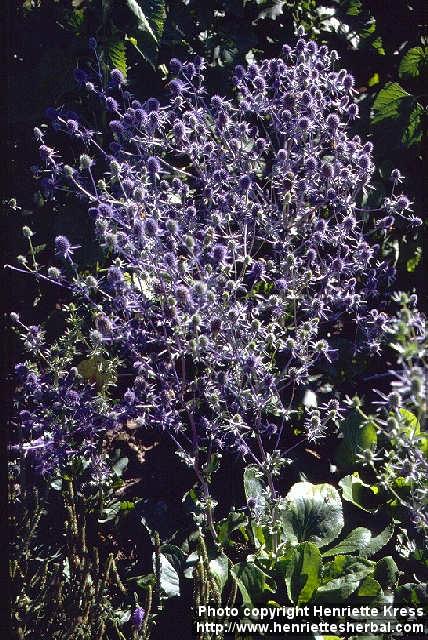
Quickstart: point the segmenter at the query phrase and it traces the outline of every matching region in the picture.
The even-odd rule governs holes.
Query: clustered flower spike
[[[101,151],[89,129],[66,125],[71,116],[56,110],[50,114],[52,127],[79,142],[87,160],[70,169],[51,149],[42,144],[40,176],[46,194],[60,194],[64,188],[87,201],[98,241],[114,264],[94,287],[77,276],[72,287],[92,311],[92,339],[107,345],[134,373],[130,386],[133,400],[123,399],[123,416],[132,415],[140,426],[156,427],[170,435],[179,450],[191,452],[229,448],[254,461],[262,458],[260,442],[276,449],[286,448],[286,423],[290,420],[295,389],[306,387],[317,367],[337,355],[333,339],[343,326],[354,339],[354,350],[377,354],[385,331],[384,296],[396,273],[376,243],[390,226],[418,222],[409,212],[409,202],[399,189],[400,176],[394,174],[392,195],[380,204],[381,217],[360,207],[374,170],[370,144],[351,134],[349,125],[357,115],[353,77],[337,66],[337,54],[304,38],[302,32],[294,49],[285,44],[282,58],[267,59],[235,68],[236,100],[206,94],[202,62],[171,61],[172,78],[168,100],[161,105],[155,97],[141,103],[123,88],[125,79],[117,69],[111,72],[108,89],[98,88],[96,76],[86,79],[110,119],[111,144]],[[328,398],[304,420],[310,439],[322,437],[334,422]],[[61,235],[55,241],[57,255],[70,259],[73,246]],[[392,218],[378,230],[378,217]]]

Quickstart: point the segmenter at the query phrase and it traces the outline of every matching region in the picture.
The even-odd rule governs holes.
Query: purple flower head
[[[112,112],[116,112],[118,109],[118,104],[116,100],[113,97],[109,96],[106,100],[106,106],[108,111],[114,113]]]
[[[138,606],[136,606],[130,618],[132,626],[139,630],[142,626],[145,616],[145,611],[142,607]]]
[[[224,262],[225,258],[226,258],[227,250],[225,246],[221,244],[215,244],[212,250],[212,257],[214,261],[216,264],[220,264]]]
[[[151,176],[154,176],[160,172],[161,167],[160,162],[158,158],[153,156],[150,156],[147,160],[147,167],[148,171]]]
[[[398,211],[402,211],[409,208],[411,203],[407,197],[403,195],[399,196],[396,202],[396,208]]]
[[[251,177],[248,175],[244,175],[240,178],[239,182],[239,186],[242,191],[247,192],[251,185]]]
[[[346,91],[347,90],[348,91],[352,89],[354,85],[355,81],[353,76],[349,74],[346,74],[343,80],[343,85]]]
[[[81,86],[82,86],[87,82],[88,78],[88,77],[87,73],[83,70],[77,67],[74,71],[74,77],[77,83]]]
[[[116,69],[113,69],[110,73],[110,79],[113,86],[118,87],[124,84],[125,84],[125,79],[123,74],[120,70]]]
[[[147,111],[150,112],[156,112],[158,111],[160,107],[160,103],[158,99],[153,97],[152,97],[147,100]]]
[[[336,132],[339,126],[340,122],[340,120],[337,114],[333,113],[328,115],[326,122],[329,129],[332,133]]]
[[[155,219],[153,218],[148,218],[145,222],[144,227],[146,234],[151,237],[155,237],[158,231],[158,225]]]
[[[173,96],[177,96],[181,94],[182,93],[184,89],[184,85],[182,81],[178,79],[174,79],[168,84],[171,93]]]
[[[333,165],[329,163],[325,163],[324,165],[323,163],[321,170],[323,177],[328,178],[328,179],[333,177],[334,173]]]
[[[217,111],[217,110],[221,109],[223,105],[223,101],[221,97],[217,95],[215,95],[211,97],[211,99],[210,103],[212,108]]]
[[[67,260],[71,260],[73,253],[77,246],[72,246],[68,238],[62,235],[60,235],[55,238],[55,255],[63,259]]]
[[[182,69],[183,65],[181,61],[177,58],[171,58],[169,65],[170,70],[172,74],[177,75],[179,74]]]
[[[124,280],[122,271],[118,267],[113,265],[113,266],[109,267],[107,274],[107,279],[109,283],[112,287],[116,287],[122,284]]]
[[[369,169],[370,165],[370,157],[368,154],[364,153],[358,157],[358,165],[363,171],[367,171]]]
[[[358,105],[354,103],[350,104],[347,111],[348,116],[351,121],[357,118],[358,117],[359,109]]]

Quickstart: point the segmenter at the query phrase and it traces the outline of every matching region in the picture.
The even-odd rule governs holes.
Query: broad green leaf
[[[400,432],[411,438],[418,438],[418,448],[426,455],[428,455],[428,434],[425,432],[421,432],[421,426],[419,420],[413,413],[403,408],[399,409],[400,417]]]
[[[390,524],[376,536],[371,538],[371,539],[367,546],[360,550],[360,555],[364,557],[370,557],[374,555],[384,547],[389,541],[392,537],[394,532],[394,524]]]
[[[400,415],[400,419],[401,425],[400,431],[405,434],[409,436],[419,436],[421,429],[420,423],[417,417],[411,412],[403,408],[399,410]]]
[[[281,520],[286,541],[295,544],[306,541],[313,542],[319,547],[325,546],[337,538],[344,525],[341,500],[338,492],[332,485],[326,484],[314,485],[308,482],[300,482],[293,485],[282,504]]]
[[[286,574],[285,578],[289,599],[294,603],[299,604],[303,604],[310,601],[314,593],[320,584],[322,561],[319,550],[312,542],[304,542],[293,549],[292,554],[286,568]]]
[[[264,594],[265,590],[271,590],[266,583],[266,579],[268,576],[258,567],[254,563],[243,561],[233,566],[231,570],[235,578],[244,603],[245,604],[260,604],[264,599]]]
[[[363,548],[367,547],[371,540],[371,533],[369,529],[362,527],[358,527],[351,531],[347,537],[332,548],[323,553],[323,557],[327,557],[339,554],[357,553]]]
[[[340,480],[338,484],[342,491],[342,498],[346,501],[350,502],[361,509],[368,512],[377,510],[373,505],[374,497],[376,494],[376,489],[377,488],[363,482],[360,478],[358,472],[354,472],[353,474],[346,476]]]
[[[401,60],[399,67],[399,76],[401,77],[405,76],[418,77],[422,74],[424,68],[427,64],[428,52],[421,47],[414,47],[407,51]]]

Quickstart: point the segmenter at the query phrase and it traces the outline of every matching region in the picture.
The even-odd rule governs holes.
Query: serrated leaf
[[[332,548],[323,553],[323,557],[327,557],[335,555],[344,554],[355,553],[359,552],[362,548],[366,548],[369,544],[371,540],[371,534],[370,530],[364,527],[358,527],[349,533],[347,537]]]
[[[409,147],[419,143],[421,141],[423,132],[423,122],[424,108],[418,103],[413,102],[414,105],[412,110],[410,111],[407,122],[402,135],[402,142]]]
[[[388,82],[378,93],[373,104],[373,112],[372,123],[377,124],[387,119],[397,119],[400,115],[400,110],[404,101],[408,101],[414,98],[396,82]]]
[[[120,71],[124,75],[125,79],[127,75],[127,63],[125,42],[122,40],[117,40],[108,45],[107,50],[107,54],[109,58],[110,62],[112,66]]]
[[[427,64],[428,55],[426,50],[421,47],[414,47],[407,51],[400,62],[399,69],[399,76],[401,77],[405,76],[418,77],[422,74],[424,68]]]

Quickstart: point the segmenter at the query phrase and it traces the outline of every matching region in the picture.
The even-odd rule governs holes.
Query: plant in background
[[[388,394],[379,392],[380,398],[378,410],[371,419],[375,422],[379,435],[378,449],[375,456],[371,451],[360,452],[360,460],[372,470],[387,493],[392,494],[391,504],[396,507],[404,507],[408,513],[411,521],[426,539],[428,532],[428,458],[428,435],[424,429],[426,413],[426,319],[416,308],[416,295],[396,294],[396,299],[401,305],[401,312],[389,320],[388,329],[391,335],[391,345],[397,355],[396,369],[390,371],[391,386]]]

